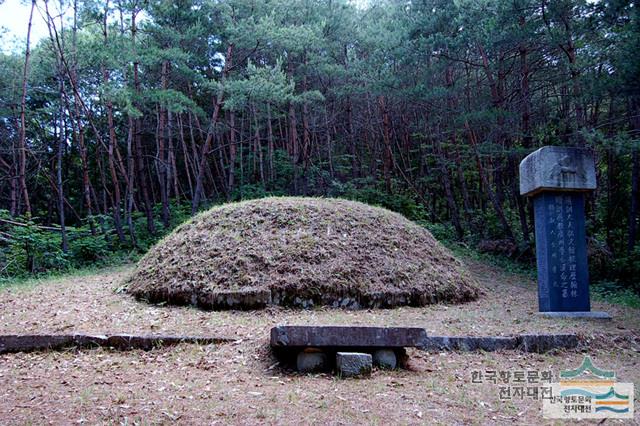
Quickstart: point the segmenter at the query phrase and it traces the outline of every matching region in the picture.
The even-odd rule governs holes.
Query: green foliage
[[[420,223],[424,226],[431,232],[433,236],[441,242],[446,245],[450,248],[453,246],[457,246],[456,242],[457,238],[456,233],[454,228],[451,224],[447,223],[434,223],[422,221]]]
[[[445,244],[457,255],[466,257],[501,268],[507,272],[517,274],[523,275],[532,280],[536,278],[536,271],[534,263],[530,261],[522,261],[511,259],[507,257],[478,251],[478,250],[465,244],[451,240],[445,240]]]
[[[263,198],[268,196],[281,195],[279,194],[273,193],[266,190],[264,186],[259,184],[244,184],[235,189],[231,194],[230,199],[233,201],[237,201],[254,199]]]
[[[61,243],[60,235],[37,228],[33,222],[27,221],[27,226],[14,226],[8,234],[13,238],[7,249],[3,251],[4,275],[11,276],[15,276],[22,275],[26,273],[39,273],[51,270],[67,270],[69,266],[69,259],[67,254],[63,253],[60,247]]]
[[[246,106],[251,102],[260,105],[270,104],[275,105],[281,105],[294,99],[294,83],[288,80],[281,68],[281,62],[277,61],[273,67],[269,66],[258,67],[249,61],[246,72],[246,78],[232,80],[225,83],[225,89],[228,93],[227,101],[225,103],[225,109],[230,110],[238,110]]]
[[[634,291],[640,295],[640,244],[638,244],[633,251],[623,256],[617,256],[613,261],[609,267],[609,271],[608,278],[613,279],[617,278],[622,283],[627,283],[624,287]]]
[[[73,240],[70,247],[70,259],[73,259],[74,267],[100,263],[112,256],[112,250],[105,238],[85,234],[85,235]]]
[[[640,309],[640,294],[626,287],[625,285],[618,282],[605,281],[601,281],[589,286],[592,294],[596,300],[602,300],[610,303],[628,306],[633,308]]]
[[[379,184],[370,179],[361,179],[344,184],[337,182],[333,182],[332,187],[329,192],[329,196],[344,198],[386,208],[399,213],[412,220],[417,221],[424,220],[426,216],[423,206],[419,205],[411,196],[400,193],[390,194],[383,190]]]
[[[91,218],[98,225],[96,235],[92,234],[88,224],[67,228],[69,246],[66,254],[62,249],[62,241],[59,228],[53,227],[49,228],[38,225],[33,221],[23,217],[11,218],[9,222],[0,222],[0,283],[15,279],[54,274],[83,268],[125,263],[135,260],[156,242],[174,228],[191,217],[190,203],[173,203],[171,207],[172,214],[170,227],[165,229],[158,222],[156,235],[149,234],[146,225],[146,218],[139,212],[132,218],[137,238],[137,247],[133,246],[130,241],[118,243],[111,216],[95,216]],[[0,210],[0,219],[9,220],[9,213],[5,210]],[[156,206],[156,216],[160,216],[160,206]]]

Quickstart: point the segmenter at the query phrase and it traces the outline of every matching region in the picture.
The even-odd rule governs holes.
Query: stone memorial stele
[[[611,318],[606,312],[592,312],[590,302],[585,223],[585,193],[593,191],[596,187],[595,163],[590,151],[582,148],[545,146],[527,156],[520,164],[520,194],[532,197],[534,209],[539,308],[540,314],[549,317],[582,318]]]

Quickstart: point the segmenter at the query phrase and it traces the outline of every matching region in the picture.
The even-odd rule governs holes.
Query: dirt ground
[[[552,371],[556,376],[560,369],[576,368],[588,353],[597,366],[617,372],[618,381],[636,383],[636,413],[633,422],[640,425],[638,401],[640,393],[640,310],[594,302],[593,310],[606,310],[614,316],[614,321],[549,320],[536,317],[535,282],[470,260],[465,261],[485,292],[477,301],[461,305],[437,305],[418,308],[354,311],[327,309],[303,311],[277,308],[260,311],[236,312],[208,312],[186,307],[153,306],[137,302],[127,295],[114,292],[131,268],[107,269],[91,275],[75,276],[0,290],[0,333],[167,333],[232,337],[239,339],[236,343],[204,346],[186,344],[149,351],[74,350],[0,355],[0,424],[230,424],[512,424],[544,424],[541,413],[542,402],[529,397],[500,399],[500,384],[471,382],[473,371]],[[280,368],[268,349],[268,330],[276,324],[406,325],[424,327],[432,335],[508,335],[531,332],[579,333],[589,344],[579,350],[530,355],[516,351],[492,353],[432,353],[410,350],[411,370],[375,371],[369,380],[341,380],[329,375],[298,375]]]

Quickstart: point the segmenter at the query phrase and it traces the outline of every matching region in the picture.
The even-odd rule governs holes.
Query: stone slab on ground
[[[336,355],[336,367],[338,375],[343,378],[352,377],[368,377],[371,375],[372,365],[372,355],[367,353],[345,352],[338,352]]]
[[[234,341],[235,339],[220,337],[205,337],[162,335],[131,335],[125,334],[103,335],[70,334],[64,335],[28,334],[30,335],[0,335],[0,353],[25,352],[43,350],[57,350],[72,347],[84,348],[105,347],[121,350],[128,350],[139,349],[146,350],[165,345],[175,345],[181,343],[210,344],[226,343]]]
[[[553,312],[539,312],[538,315],[544,317],[550,318],[567,319],[591,319],[612,320],[612,316],[606,312],[600,311],[585,311],[561,312],[555,311]]]
[[[579,339],[577,335],[573,334],[527,334],[519,336],[519,349],[525,352],[543,353],[555,349],[571,349],[576,348],[579,344]]]
[[[453,350],[467,352],[481,350],[491,352],[501,350],[514,350],[518,348],[519,344],[517,337],[485,337],[463,336],[429,336],[426,345],[421,348],[425,350]]]
[[[577,335],[571,334],[527,334],[510,337],[486,337],[464,336],[451,337],[447,336],[429,336],[427,340],[427,344],[420,349],[430,351],[457,351],[468,352],[481,350],[489,352],[503,350],[520,350],[526,352],[531,352],[542,353],[554,349],[571,349],[575,348],[580,344]]]
[[[371,347],[386,348],[419,347],[424,346],[427,341],[426,329],[409,327],[379,327],[357,326],[277,326],[271,329],[271,346],[275,348],[295,347],[327,347],[336,348]]]

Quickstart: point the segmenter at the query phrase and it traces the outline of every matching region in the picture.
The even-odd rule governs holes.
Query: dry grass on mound
[[[270,303],[286,306],[305,307],[324,305],[354,308],[389,307],[403,305],[418,306],[441,302],[459,303],[475,299],[478,295],[476,283],[461,263],[426,230],[400,215],[384,209],[346,200],[305,198],[268,198],[218,206],[203,213],[181,226],[150,250],[127,281],[127,291],[134,296],[154,303],[191,304],[207,309],[218,309],[228,307],[251,308],[260,305],[253,299],[240,306],[225,302],[224,294],[268,294]]]

